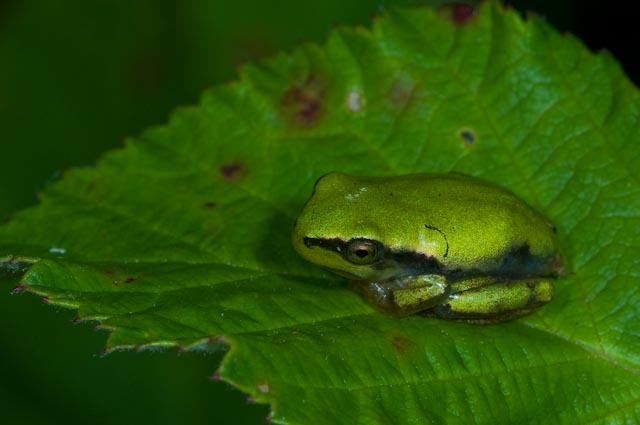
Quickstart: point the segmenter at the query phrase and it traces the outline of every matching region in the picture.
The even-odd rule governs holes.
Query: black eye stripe
[[[384,255],[385,251],[384,245],[378,241],[364,238],[356,238],[346,241],[338,238],[326,239],[305,237],[303,240],[304,245],[309,248],[316,247],[336,252],[342,256],[345,260],[357,265],[363,265],[372,264],[379,261]]]

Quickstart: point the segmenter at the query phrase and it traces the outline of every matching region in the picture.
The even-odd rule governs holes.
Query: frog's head
[[[316,183],[313,194],[304,207],[296,221],[292,237],[294,248],[302,257],[311,262],[327,268],[336,273],[354,280],[368,280],[376,278],[387,278],[397,274],[399,267],[385,255],[388,251],[381,237],[382,231],[368,216],[368,211],[375,202],[375,191],[370,191],[366,180],[340,173],[334,172],[321,177]]]

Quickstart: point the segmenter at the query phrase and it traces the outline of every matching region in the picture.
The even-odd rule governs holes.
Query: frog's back
[[[510,192],[480,179],[456,173],[442,174],[416,174],[384,178],[341,175],[342,180],[339,187],[346,192],[342,196],[349,201],[341,209],[342,219],[351,217],[351,227],[359,231],[353,237],[365,237],[383,241],[393,252],[414,251],[439,260],[446,270],[469,269],[469,264],[474,264],[479,273],[490,271],[507,274],[538,274],[542,268],[552,273],[557,253],[553,226],[542,216]]]

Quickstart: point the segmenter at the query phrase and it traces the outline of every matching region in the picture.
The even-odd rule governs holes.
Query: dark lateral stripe
[[[455,281],[469,277],[493,275],[505,278],[513,278],[537,276],[552,276],[557,274],[554,268],[556,260],[556,255],[541,257],[532,255],[528,242],[519,242],[513,244],[502,257],[502,263],[495,270],[486,270],[480,263],[473,267],[448,269],[435,257],[411,251],[401,250],[391,250],[384,246],[384,253],[379,260],[368,266],[380,270],[395,268],[401,269],[408,274],[438,274],[443,275]],[[327,239],[306,237],[303,241],[307,247],[318,247],[340,254],[347,262],[346,253],[349,242],[338,238]]]
[[[444,265],[435,257],[411,251],[387,251],[385,254],[385,258],[393,261],[412,274],[436,274],[447,275],[447,271]]]
[[[310,248],[313,247],[319,247],[328,250],[340,253],[344,252],[347,246],[347,243],[341,239],[337,238],[330,239],[316,238],[312,238],[306,237],[303,239],[304,245]]]

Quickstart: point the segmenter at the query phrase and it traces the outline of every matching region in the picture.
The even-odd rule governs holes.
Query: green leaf
[[[1,274],[23,274],[20,288],[43,296],[52,304],[78,309],[79,317],[112,330],[107,349],[173,346],[210,349],[222,341],[231,346],[218,374],[272,408],[276,423],[519,423],[626,423],[640,420],[640,296],[638,289],[640,234],[640,184],[635,173],[640,159],[640,96],[608,54],[591,55],[577,39],[557,33],[537,17],[524,20],[493,2],[487,2],[471,18],[423,8],[390,10],[371,29],[336,29],[325,46],[305,45],[293,52],[242,69],[240,81],[206,92],[199,106],[177,110],[167,126],[151,129],[122,149],[105,155],[94,169],[73,169],[43,193],[41,206],[22,212],[0,230]],[[345,287],[344,281],[300,260],[289,242],[292,223],[318,176],[332,170],[377,176],[453,170],[483,177],[513,191],[557,225],[566,272],[556,283],[556,299],[533,315],[501,325],[477,326],[423,317],[390,318],[376,312]]]

